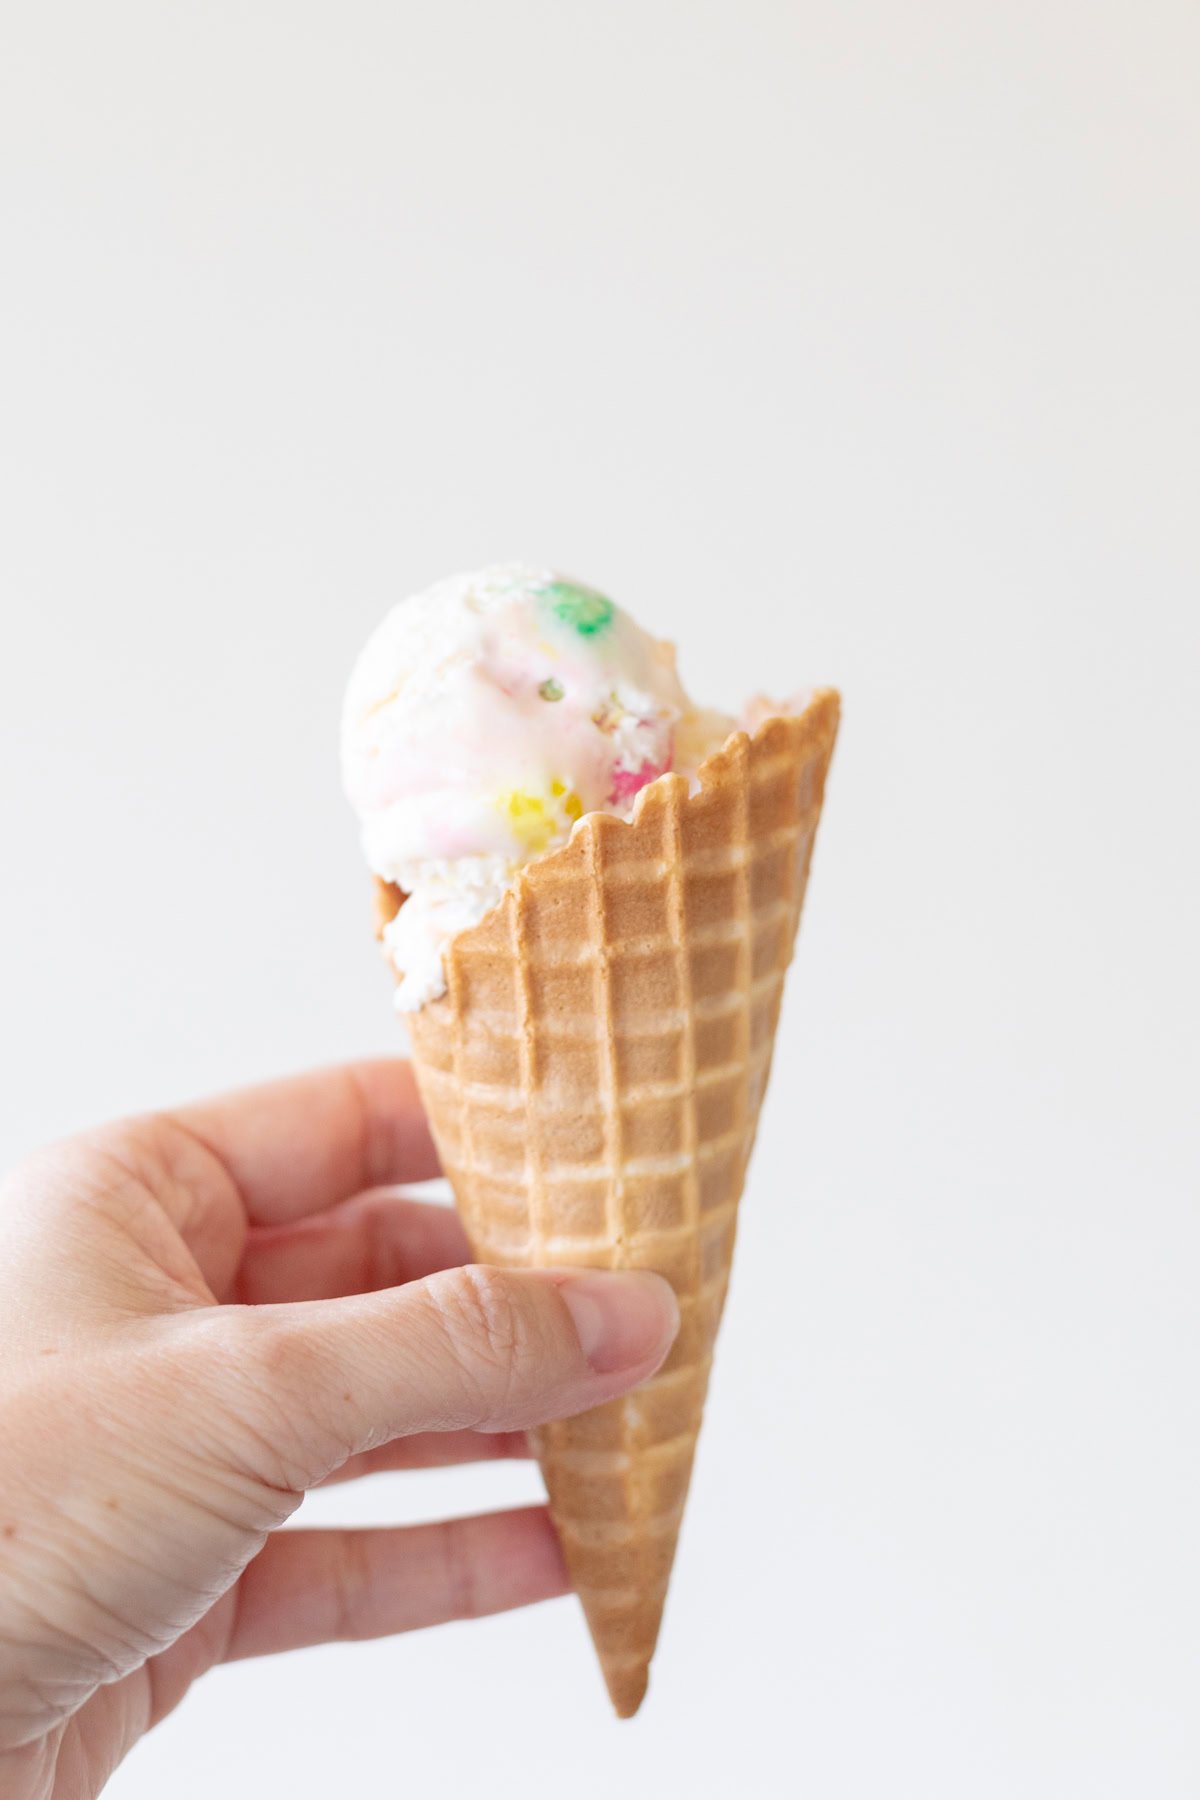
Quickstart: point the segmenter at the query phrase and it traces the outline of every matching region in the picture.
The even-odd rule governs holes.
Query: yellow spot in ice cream
[[[507,817],[517,842],[530,854],[535,855],[545,850],[555,835],[555,822],[542,798],[520,790],[514,790],[500,797],[500,809]]]
[[[582,815],[583,808],[581,798],[575,790],[568,790],[565,784],[559,780],[555,780],[551,786],[552,795],[562,800],[562,810],[568,818],[574,821],[578,820]]]
[[[551,785],[551,794],[549,798],[522,790],[511,790],[499,796],[498,807],[507,820],[515,838],[527,855],[536,856],[546,850],[555,839],[565,835],[566,825],[582,816],[583,807],[580,795],[556,779]]]

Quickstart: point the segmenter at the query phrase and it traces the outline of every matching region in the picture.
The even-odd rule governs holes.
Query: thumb
[[[351,1455],[412,1433],[469,1428],[493,1432],[523,1428],[600,1405],[650,1376],[661,1365],[679,1328],[679,1308],[669,1283],[650,1272],[513,1271],[468,1265],[385,1291],[342,1299],[285,1305],[212,1309],[191,1319],[215,1355],[204,1359],[221,1384],[224,1416],[240,1439],[225,1446],[234,1453],[243,1448],[254,1473],[298,1489],[316,1484]]]

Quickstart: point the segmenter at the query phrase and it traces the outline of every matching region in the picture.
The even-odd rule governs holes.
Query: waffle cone
[[[681,1331],[662,1371],[634,1393],[533,1434],[554,1520],[616,1712],[630,1717],[644,1696],[663,1609],[731,1266],[738,1206],[770,1066],[785,973],[790,963],[839,715],[837,694],[825,690],[796,716],[770,718],[751,736],[738,731],[704,764],[695,794],[678,774],[661,777],[642,791],[631,824],[600,813],[583,818],[564,847],[525,868],[496,910],[452,940],[446,955],[447,994],[410,1017],[416,1072],[440,1154],[477,1260],[494,1265],[653,1269],[670,1279],[680,1302]],[[383,891],[385,917],[402,897]]]

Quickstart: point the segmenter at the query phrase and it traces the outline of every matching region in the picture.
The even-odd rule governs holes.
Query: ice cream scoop
[[[342,757],[346,791],[361,821],[365,856],[374,874],[403,891],[405,902],[384,932],[384,947],[398,974],[397,1007],[412,1011],[445,991],[441,949],[452,935],[478,922],[498,902],[521,866],[565,841],[582,815],[600,810],[628,818],[643,787],[670,769],[689,775],[734,726],[731,719],[694,708],[678,679],[673,646],[650,636],[604,594],[549,570],[512,563],[450,578],[395,606],[367,642],[349,681],[343,716]]]

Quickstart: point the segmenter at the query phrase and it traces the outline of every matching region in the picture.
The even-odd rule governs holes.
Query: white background
[[[208,1679],[112,1782],[117,1800],[351,1793],[1057,1800],[1194,1796],[1200,1787],[1196,839],[1200,394],[1200,14],[1189,1],[703,1],[43,3],[6,9],[0,63],[0,499],[3,1157],[98,1117],[397,1042],[334,758],[340,687],[359,640],[394,597],[451,570],[516,555],[562,564],[682,643],[685,676],[705,699],[833,680],[847,713],[740,1240],[737,1272],[651,1697],[636,1723],[612,1721],[574,1603],[407,1639],[236,1667]],[[534,1494],[531,1470],[384,1479],[321,1499],[322,1518],[405,1520]]]

